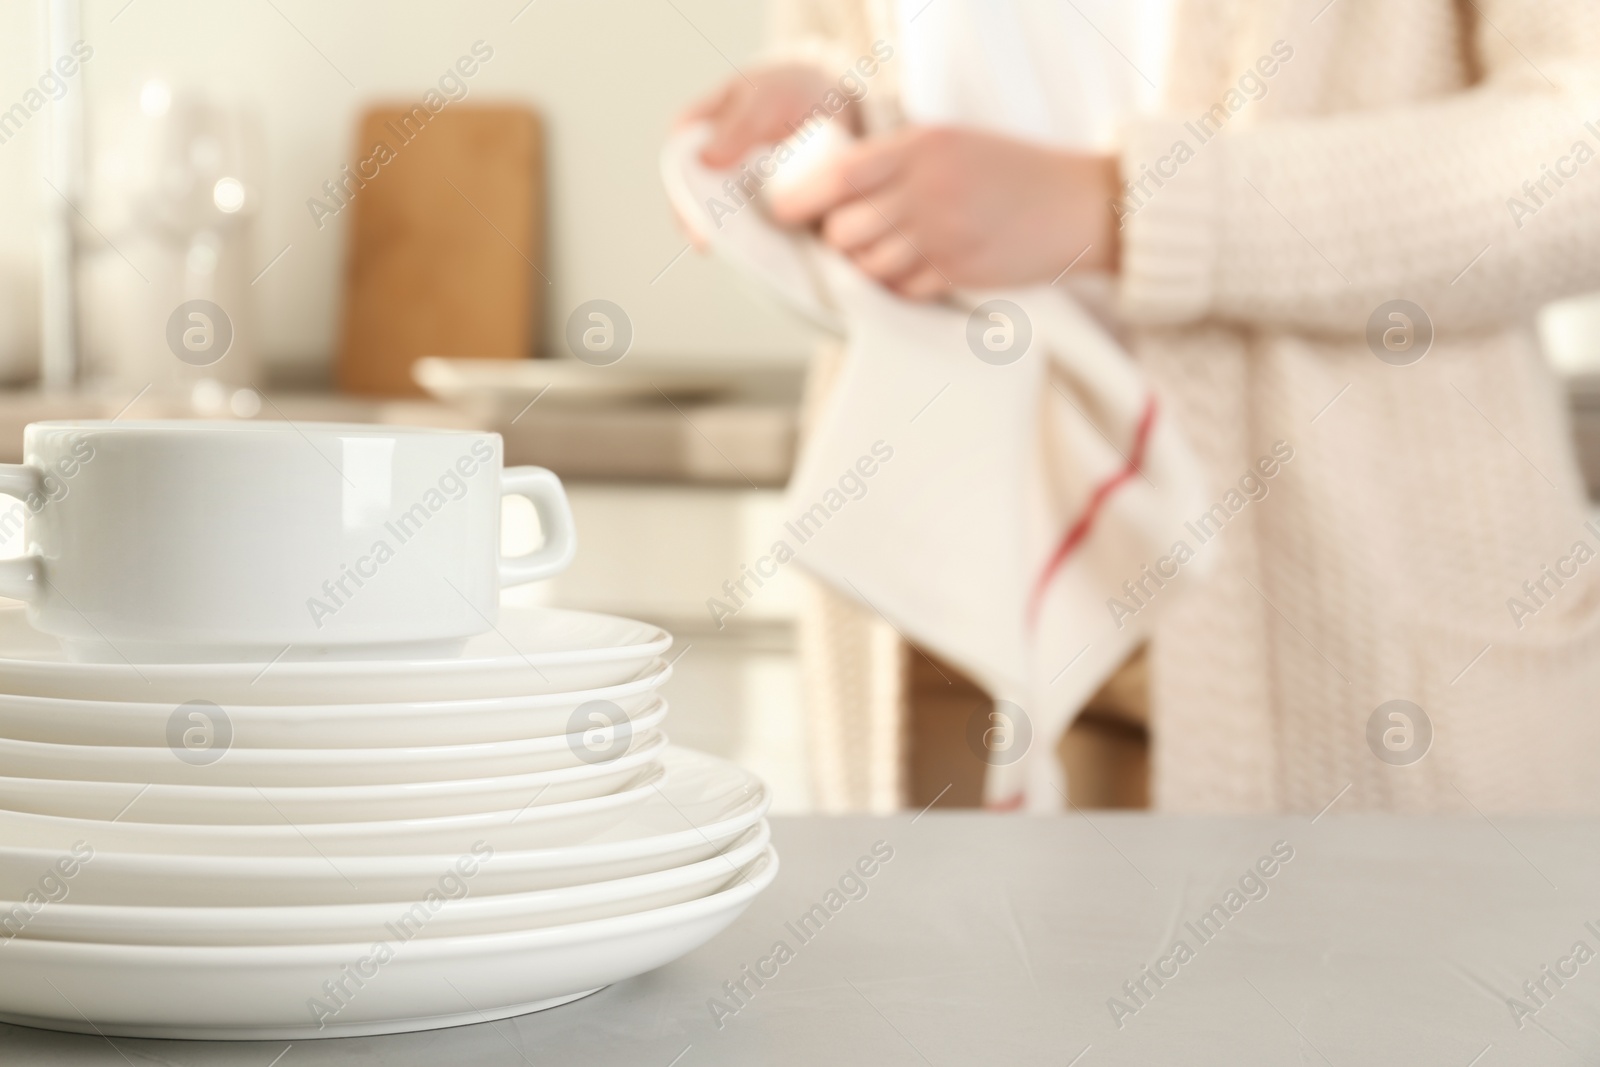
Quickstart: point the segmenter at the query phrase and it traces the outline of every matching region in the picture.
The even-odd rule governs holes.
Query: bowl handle
[[[521,556],[501,558],[499,562],[500,585],[504,588],[550,577],[564,569],[573,559],[576,549],[575,525],[569,504],[558,477],[547,469],[531,466],[505,468],[502,474],[502,494],[523,496],[533,503],[545,541],[539,549]]]
[[[0,560],[0,596],[31,602],[40,599],[43,583],[42,559],[36,554],[26,554],[16,558]],[[47,499],[42,473],[35,467],[25,464],[0,464],[0,495],[12,497],[20,501],[23,508],[35,513],[43,507]],[[10,517],[0,517],[0,529],[9,533]]]

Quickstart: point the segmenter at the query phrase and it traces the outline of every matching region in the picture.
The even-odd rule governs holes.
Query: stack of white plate
[[[777,872],[763,817],[769,801],[759,780],[727,762],[670,746],[662,729],[669,634],[645,623],[581,612],[503,607],[495,631],[469,640],[458,654],[428,658],[283,658],[271,664],[74,662],[57,639],[32,629],[20,609],[0,611],[0,1017],[9,1022],[114,1035],[223,1038],[293,1038],[397,1032],[494,1019],[560,1004],[662,964],[701,944],[730,923]]]
[[[0,611],[0,1020],[110,1035],[227,1038],[292,1038],[396,1032],[493,1019],[561,1004],[669,961],[717,934],[775,877],[762,783],[729,763],[670,747],[663,728],[670,635],[645,623],[590,613],[501,606],[501,590],[556,575],[577,550],[572,515],[558,478],[541,467],[502,467],[500,437],[478,432],[325,424],[108,421],[28,425],[22,464],[0,464],[0,493],[22,502],[26,553],[0,562],[0,595],[27,603]],[[541,537],[537,550],[508,558],[500,549],[504,497],[531,502]]]

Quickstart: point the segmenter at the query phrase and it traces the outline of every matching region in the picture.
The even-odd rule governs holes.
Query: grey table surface
[[[1349,817],[1201,819],[1106,814],[1036,817],[931,812],[919,816],[774,819],[783,868],[774,885],[720,938],[673,964],[558,1009],[501,1022],[391,1037],[268,1043],[200,1043],[83,1037],[0,1025],[0,1064],[310,1065],[569,1064],[689,1067],[711,1064],[1004,1064],[1088,1067],[1159,1064],[1495,1067],[1600,1063],[1600,953],[1600,822],[1550,819]],[[851,871],[876,849],[893,855],[857,880]],[[810,911],[818,928],[796,925]]]

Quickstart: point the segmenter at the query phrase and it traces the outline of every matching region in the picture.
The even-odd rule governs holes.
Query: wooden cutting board
[[[360,122],[353,174],[364,181],[345,202],[352,214],[335,378],[345,392],[380,396],[423,395],[409,372],[413,361],[424,356],[518,359],[534,355],[544,292],[543,133],[536,113],[517,105],[473,106],[454,103],[431,115],[422,107],[384,106],[368,109]]]

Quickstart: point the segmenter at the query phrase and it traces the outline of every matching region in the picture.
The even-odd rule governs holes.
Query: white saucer
[[[323,650],[286,649],[280,659],[251,663],[142,663],[76,662],[56,638],[32,629],[22,607],[0,609],[0,690],[14,694],[72,699],[181,703],[192,700],[247,704],[272,704],[444,700],[560,693],[623,684],[671,646],[671,636],[657,626],[598,613],[506,605],[495,630],[470,639],[457,655],[435,658],[338,659]]]
[[[555,771],[598,763],[612,746],[619,757],[633,741],[660,725],[667,712],[667,702],[659,696],[633,720],[603,720],[615,725],[609,730],[596,724],[576,733],[517,741],[480,742],[472,744],[329,749],[267,748],[171,749],[156,738],[160,747],[48,743],[0,738],[0,777],[114,784],[284,788],[333,788],[467,780]]]
[[[656,658],[620,685],[543,695],[381,703],[272,705],[225,703],[234,748],[313,749],[484,743],[546,737],[569,732],[574,711],[582,704],[598,700],[615,703],[625,715],[634,715],[654,700],[654,692],[671,676],[671,666]],[[149,703],[112,700],[77,700],[0,694],[0,737],[61,744],[164,745],[175,707],[171,702]]]
[[[398,855],[438,852],[466,853],[479,841],[508,850],[578,844],[621,819],[625,809],[649,799],[666,772],[654,763],[621,789],[601,796],[546,805],[532,804],[539,792],[532,789],[519,807],[479,813],[334,823],[223,824],[141,823],[128,819],[83,819],[0,810],[0,839],[25,847],[51,849],[62,855],[83,841],[93,848],[168,856],[190,855],[284,857],[318,857],[337,873],[344,857]]]
[[[638,774],[655,766],[667,743],[665,734],[651,730],[634,737],[630,748],[614,759],[523,774],[406,783],[333,786],[182,785],[0,777],[0,811],[66,818],[86,824],[115,819],[118,827],[151,824],[222,826],[273,826],[413,820],[526,808],[529,812],[575,801],[605,798],[638,785]],[[537,821],[525,815],[518,822]]]
[[[669,746],[660,757],[667,773],[659,788],[645,784],[638,802],[624,808],[612,824],[575,844],[495,846],[495,857],[474,878],[474,893],[509,893],[582,884],[657,871],[706,859],[758,822],[770,805],[770,795],[758,778],[734,764],[699,752]],[[298,855],[230,855],[207,851],[182,853],[130,851],[94,837],[81,837],[95,849],[91,860],[79,866],[69,882],[71,901],[85,903],[218,906],[360,903],[415,900],[431,888],[467,849],[336,857],[332,862],[305,846]],[[78,837],[61,837],[30,847],[8,833],[0,835],[0,898],[22,899]]]

